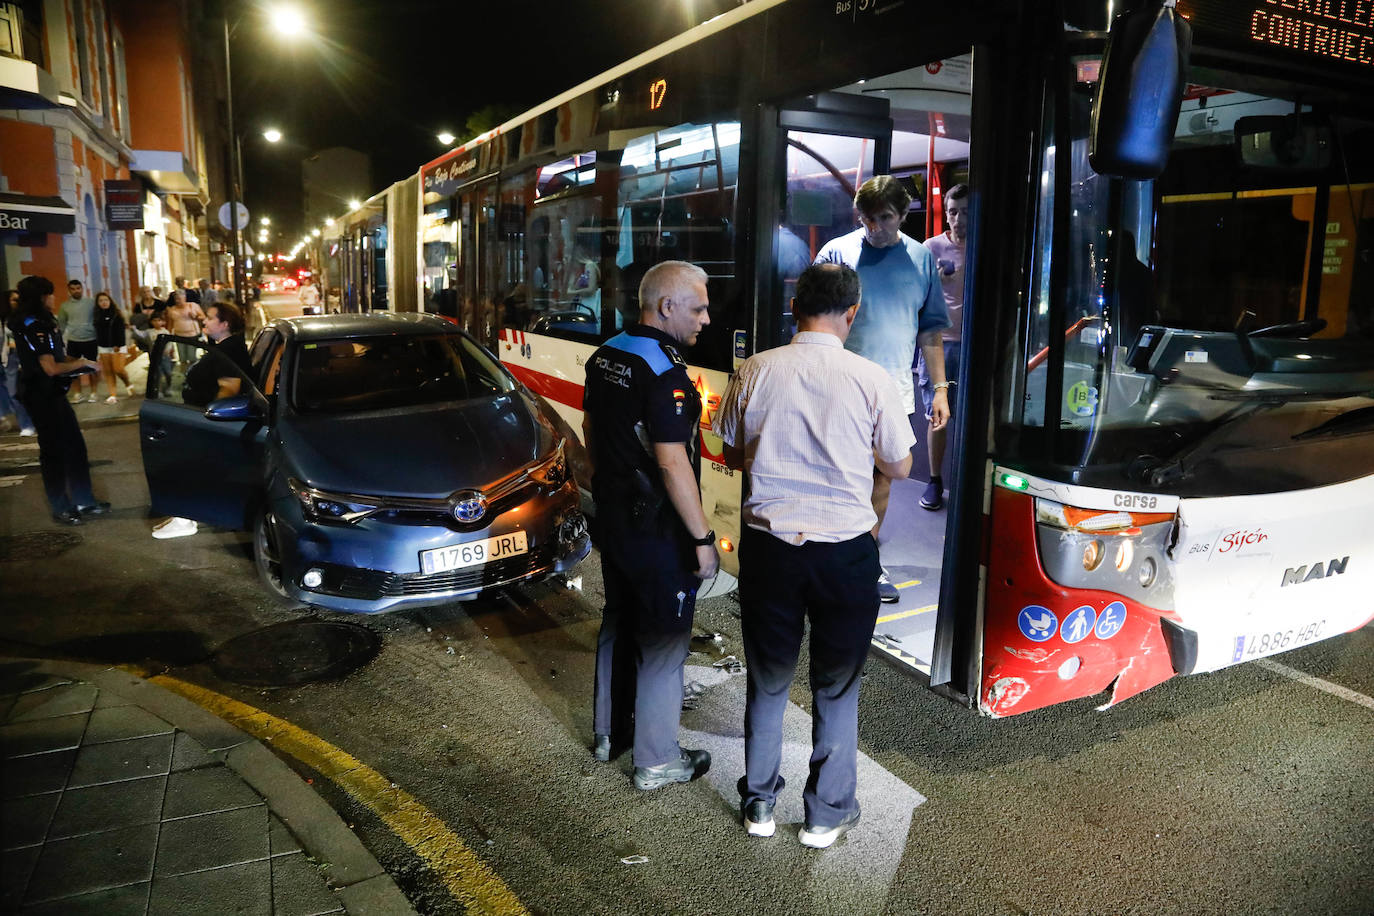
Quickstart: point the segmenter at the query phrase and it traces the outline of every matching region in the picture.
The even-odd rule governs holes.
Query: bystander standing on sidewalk
[[[116,404],[118,400],[115,383],[116,377],[122,382],[129,398],[136,394],[124,367],[128,346],[126,325],[122,311],[107,291],[97,294],[94,318],[101,372],[109,393],[105,403]]]
[[[67,286],[69,298],[62,303],[57,314],[57,320],[69,355],[97,362],[98,348],[93,320],[95,305],[93,300],[84,295],[84,284],[79,279],[71,279]],[[73,386],[77,390],[72,402],[79,402],[82,398],[82,392],[88,389],[89,393],[85,399],[91,403],[97,400],[97,390],[96,375],[90,374],[77,377]]]
[[[9,324],[19,301],[17,290],[6,290],[0,302],[0,374],[0,419],[0,431],[9,431],[12,425],[16,424],[21,436],[35,436],[36,432],[26,409],[16,396],[16,386],[19,366],[17,353],[12,344]]]

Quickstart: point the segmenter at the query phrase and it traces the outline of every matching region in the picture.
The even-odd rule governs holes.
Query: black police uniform
[[[637,324],[603,344],[587,364],[584,409],[590,418],[595,468],[593,494],[597,509],[593,537],[601,553],[606,602],[598,641],[593,728],[598,734],[625,735],[632,695],[634,715],[634,764],[638,767],[658,766],[681,758],[677,735],[682,698],[682,676],[694,616],[698,568],[693,540],[669,499],[653,449],[653,442],[685,442],[694,472],[699,480],[699,423],[702,404],[672,337],[654,328]]]
[[[69,515],[81,507],[96,505],[92,489],[86,446],[76,416],[66,397],[71,379],[49,376],[41,367],[40,358],[47,354],[60,363],[67,359],[65,345],[55,317],[44,308],[40,312],[27,314],[12,329],[20,362],[17,395],[31,416],[38,438],[41,472],[47,497],[54,516]]]

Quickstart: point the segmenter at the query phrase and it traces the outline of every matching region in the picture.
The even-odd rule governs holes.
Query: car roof
[[[272,325],[290,333],[297,341],[306,341],[387,335],[408,335],[461,334],[457,326],[435,315],[416,313],[373,312],[362,314],[337,314],[280,318],[273,321]]]

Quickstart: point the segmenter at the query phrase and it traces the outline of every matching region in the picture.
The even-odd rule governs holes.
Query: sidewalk
[[[265,746],[189,701],[125,671],[75,663],[4,658],[0,666],[0,911],[27,914],[292,914],[409,914],[414,912],[390,877],[323,799]]]

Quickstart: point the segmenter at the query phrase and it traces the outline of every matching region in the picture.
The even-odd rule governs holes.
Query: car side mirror
[[[1334,145],[1333,131],[1329,125],[1292,115],[1284,116],[1250,116],[1237,119],[1234,126],[1235,147],[1238,161],[1245,166],[1256,168],[1298,171],[1324,170],[1331,164]]]
[[[1173,0],[1142,0],[1113,20],[1100,70],[1097,92],[1092,111],[1089,151],[1090,166],[1099,174],[1134,179],[1152,179],[1164,172],[1182,102],[1191,43],[1191,25],[1176,12]]]
[[[265,415],[266,411],[257,403],[261,399],[266,404],[261,395],[243,394],[216,400],[206,407],[204,415],[208,419],[220,421],[240,421],[258,418]]]

